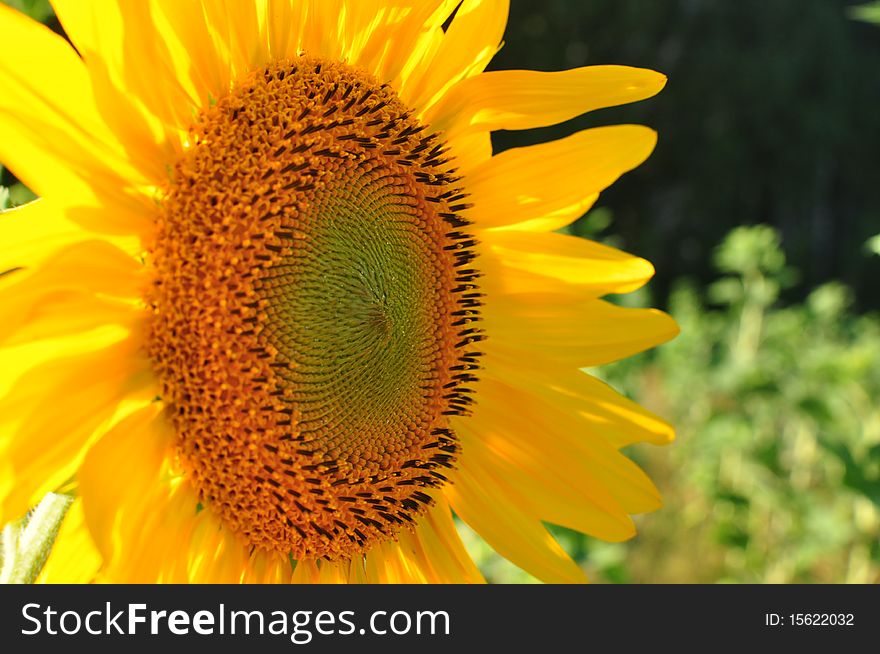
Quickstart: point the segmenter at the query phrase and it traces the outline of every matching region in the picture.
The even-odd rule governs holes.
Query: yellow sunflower
[[[553,73],[525,71],[482,72],[501,44],[509,0],[52,1],[71,43],[6,6],[0,12],[0,159],[42,199],[0,215],[0,394],[0,523],[21,515],[49,490],[75,486],[77,497],[42,576],[46,581],[177,582],[474,582],[483,580],[458,538],[452,511],[511,562],[547,582],[583,582],[583,574],[543,525],[554,523],[614,542],[635,534],[630,515],[658,509],[660,495],[642,471],[618,451],[634,441],[670,442],[672,428],[581,371],[657,345],[677,333],[673,320],[658,311],[618,308],[600,297],[641,287],[654,272],[649,262],[592,242],[553,232],[582,216],[601,190],[647,158],[657,138],[649,128],[628,125],[591,129],[554,142],[492,154],[490,132],[556,124],[594,109],[644,99],[660,91],[666,79],[654,71],[601,65]]]

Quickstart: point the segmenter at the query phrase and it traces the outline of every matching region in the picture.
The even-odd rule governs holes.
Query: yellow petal
[[[84,331],[110,323],[130,323],[138,319],[133,301],[139,297],[143,279],[141,274],[143,267],[131,257],[106,241],[96,240],[74,244],[60,251],[37,268],[5,276],[0,282],[0,298],[6,317],[0,328],[0,344],[10,344],[64,334],[65,330]]]
[[[551,445],[543,449],[544,444],[553,437],[545,432],[532,433],[530,437],[539,442],[529,445],[513,431],[509,421],[478,433],[467,426],[458,429],[464,447],[468,448],[468,458],[460,466],[474,477],[497,478],[502,488],[516,488],[521,509],[535,520],[558,524],[604,540],[616,542],[628,539],[635,533],[634,525],[626,510],[592,472],[583,467],[577,469],[580,462],[576,451],[566,451],[567,470],[563,473],[556,473],[558,462],[554,455],[566,448]],[[525,425],[530,424],[523,412],[513,412]]]
[[[100,552],[96,548],[85,522],[81,498],[76,498],[72,504],[63,522],[46,563],[38,578],[36,583],[53,584],[81,584],[94,582],[102,563]]]
[[[320,575],[320,570],[315,561],[309,560],[298,561],[291,577],[291,583],[296,584],[316,584]]]
[[[141,216],[144,204],[131,185],[143,184],[144,178],[131,163],[124,146],[107,128],[95,102],[92,85],[85,65],[65,40],[45,27],[4,5],[0,5],[0,30],[4,35],[0,43],[0,159],[25,183],[39,195],[63,199],[67,202],[101,195],[117,203],[118,214],[104,219],[132,232],[147,228]]]
[[[518,231],[531,233],[536,232],[552,232],[566,227],[586,214],[599,198],[599,194],[595,193],[552,211],[543,212],[540,217],[528,219],[518,223],[498,228],[499,230]]]
[[[494,375],[513,386],[539,396],[570,415],[578,416],[586,422],[583,429],[599,435],[619,449],[638,442],[647,442],[657,445],[670,444],[674,439],[674,429],[669,423],[619,393],[604,382],[582,371],[569,366],[545,362],[545,366],[536,365],[526,368],[520,365],[513,367],[501,366],[492,371]]]
[[[633,535],[635,530],[628,515],[653,511],[660,506],[660,494],[642,470],[618,451],[593,424],[548,402],[530,389],[519,388],[490,375],[488,370],[479,384],[480,400],[471,419],[457,421],[457,431],[461,434],[463,449],[470,454],[462,459],[463,469],[479,463],[484,471],[505,481],[522,492],[538,518],[612,541],[623,540]]]
[[[490,159],[493,153],[493,148],[489,132],[479,132],[473,134],[457,138],[449,141],[450,151],[454,161],[453,165],[465,176]]]
[[[150,583],[286,583],[290,577],[290,564],[277,555],[259,551],[252,552],[240,538],[227,530],[216,515],[206,506],[200,509],[198,494],[182,478],[168,478],[167,465],[165,471],[150,487],[144,487],[146,501],[139,506],[131,505],[132,513],[143,516],[140,525],[132,523],[128,529],[119,533],[124,539],[123,553],[115,572],[115,577],[121,580],[143,580]]]
[[[18,379],[9,393],[0,399],[0,451],[7,466],[4,475],[12,475],[12,486],[3,500],[0,522],[22,514],[47,492],[56,488],[72,476],[94,436],[111,421],[123,402],[145,402],[156,393],[149,363],[138,354],[139,339],[130,339],[98,351],[48,362],[33,368]]]
[[[283,59],[295,57],[299,48],[302,27],[307,3],[295,3],[290,0],[267,0],[266,7],[265,22],[268,42],[269,54],[273,59]]]
[[[678,334],[678,327],[672,318],[658,310],[624,308],[599,300],[571,301],[570,297],[536,296],[522,295],[513,300],[502,298],[489,305],[484,313],[483,326],[489,338],[482,344],[489,355],[507,364],[522,361],[521,365],[530,366],[528,358],[537,353],[544,359],[577,368],[601,365],[633,355],[671,339]]]
[[[349,571],[349,582],[383,583],[483,583],[483,578],[465,550],[452,520],[449,504],[441,499],[419,520],[414,532],[403,531],[398,536],[398,542],[389,541],[376,544],[365,556],[363,562],[353,560]]]
[[[344,584],[348,582],[349,571],[348,561],[338,562],[330,562],[322,560],[316,578],[315,583],[322,584]]]
[[[373,72],[380,81],[391,82],[400,94],[412,78],[420,76],[424,63],[435,53],[443,38],[442,24],[458,3],[458,0],[427,0],[423,1],[401,0],[388,12],[387,23],[396,25],[392,37],[372,41],[370,45],[365,47],[359,58],[358,64]],[[375,3],[371,3],[375,12],[381,11]]]
[[[143,322],[147,314],[144,309],[134,306],[130,303],[81,293],[60,292],[44,296],[39,303],[30,310],[24,323],[13,330],[6,329],[13,321],[6,322],[0,330],[0,341],[5,346],[14,346],[52,338],[73,336],[109,325],[115,325],[131,330]]]
[[[181,537],[169,532],[165,538],[171,538],[173,548],[175,543],[185,565],[186,583],[286,583],[289,579],[291,570],[287,559],[275,553],[258,550],[250,551],[245,542],[226,528],[209,506],[205,506],[196,514],[194,510],[198,505],[196,492],[185,483],[180,483],[175,492],[186,496],[181,509],[176,509],[173,504],[166,509],[184,513],[172,519],[190,523],[191,529],[184,527]],[[167,568],[168,562],[174,559],[173,553],[161,566]]]
[[[462,467],[456,472],[453,483],[444,489],[444,493],[458,516],[480,535],[496,552],[524,570],[547,583],[582,583],[586,581],[585,575],[553,538],[539,520],[527,510],[528,503],[518,489],[502,484],[477,466],[467,468]]]
[[[41,199],[7,211],[0,212],[0,273],[17,268],[31,268],[36,266],[58,250],[75,242],[97,238],[95,233],[87,231],[67,217],[68,205],[53,200]],[[138,239],[130,237],[113,240],[127,252],[137,251],[139,247]]]
[[[255,550],[245,564],[239,568],[241,573],[241,583],[271,584],[294,583],[292,567],[289,558],[275,552],[271,553]],[[246,551],[250,548],[243,540],[225,532],[230,543],[234,540],[240,551]]]
[[[434,29],[436,39],[432,47],[424,51],[419,60],[409,67],[408,74],[401,88],[401,96],[408,105],[415,107],[418,112],[429,107],[449,88],[462,79],[482,72],[499,49],[507,21],[510,0],[463,0],[447,30],[443,32],[440,27],[457,3],[443,3],[443,8],[448,10],[445,16],[435,14],[435,20],[439,20]]]
[[[121,341],[130,335],[131,330],[113,324],[84,334],[67,334],[63,336],[35,341],[13,346],[0,346],[0,399],[7,394],[20,377],[30,370],[45,363],[103,349]]]
[[[344,4],[343,0],[311,0],[306,3],[306,16],[301,38],[301,47],[304,52],[315,55],[319,55],[338,60],[342,58],[346,48],[343,40],[345,33]]]
[[[522,70],[497,71],[481,74],[462,81],[450,90],[431,110],[426,117],[435,129],[446,131],[450,137],[460,136],[476,131],[512,130],[536,128],[560,123],[590,111],[646,99],[658,93],[666,84],[666,76],[651,70],[619,66],[592,66],[557,72],[545,72]]]
[[[410,0],[387,2],[380,0],[343,0],[341,9],[335,17],[343,59],[372,73],[381,81],[392,81],[411,55],[419,38],[423,36],[422,30],[440,3],[436,0],[417,2]],[[311,3],[311,7],[332,8],[332,4],[319,0]]]
[[[84,3],[71,0],[53,0],[53,5],[61,23],[86,62],[104,120],[136,147],[139,153],[149,152],[153,180],[161,180],[165,165],[179,149],[186,128],[198,103],[192,88],[187,88],[177,76],[178,70],[166,44],[167,40],[158,28],[149,2],[100,2]]]
[[[507,295],[522,293],[547,294],[568,294],[575,298],[595,297],[611,293],[627,293],[643,286],[654,274],[654,267],[646,260],[589,240],[566,235],[550,233],[525,233],[517,231],[492,231],[478,233],[481,240],[479,266],[485,274],[482,286],[490,296]]]
[[[153,17],[157,31],[161,34],[168,50],[170,66],[174,69],[174,77],[179,80],[195,104],[202,107],[207,106],[212,98],[217,99],[229,90],[233,77],[231,47],[226,37],[220,35],[213,25],[209,25],[204,6],[202,2],[180,2],[176,0],[153,0]],[[289,33],[294,29],[286,15],[280,16],[274,12],[276,19],[273,24],[278,31]],[[270,4],[291,6],[290,0],[281,0]],[[283,56],[296,56],[294,52]]]
[[[111,496],[99,504],[96,488],[85,499],[86,518],[93,534],[103,527],[90,516],[102,513],[114,526],[114,553],[118,550],[123,553],[107,562],[103,580],[112,583],[189,583],[188,559],[189,549],[188,544],[196,524],[196,498],[174,493],[174,488],[168,480],[158,477],[150,487],[139,487],[143,493],[141,501],[131,505],[118,505]],[[89,475],[91,485],[105,481],[107,488],[118,489],[116,477],[107,475],[93,477]],[[134,520],[140,520],[139,524],[133,525]],[[90,509],[90,505],[96,505],[96,509]],[[118,518],[118,512],[125,512]]]
[[[368,552],[365,558],[365,576],[367,583],[376,584],[421,584],[428,583],[428,570],[425,570],[413,556],[401,547],[399,543],[393,541],[379,542]]]
[[[202,3],[210,30],[217,34],[227,50],[234,79],[268,61],[268,40],[261,34],[256,3],[252,1],[246,2],[228,2],[212,0]]]
[[[545,225],[537,223],[538,228],[555,229],[580,217],[598,193],[612,184],[623,174],[644,162],[653,150],[657,139],[655,131],[636,125],[620,125],[586,130],[560,140],[527,147],[508,150],[492,158],[468,174],[466,183],[473,209],[471,215],[480,229],[511,226],[552,215],[553,221]]]
[[[57,252],[41,265],[16,274],[6,276],[0,284],[0,292],[26,286],[29,293],[50,290],[80,290],[120,297],[138,297],[143,283],[141,276],[143,266],[134,258],[104,239],[79,242]],[[3,304],[6,309],[6,302],[11,298],[5,298]]]
[[[80,488],[79,492],[85,506],[85,517],[97,547],[110,566],[114,565],[117,558],[126,556],[123,550],[124,538],[118,533],[136,519],[140,503],[144,501],[144,488],[150,486],[159,475],[170,440],[168,431],[163,422],[160,403],[154,402],[131,414],[108,431],[89,450],[78,472]]]
[[[400,547],[410,559],[416,561],[419,568],[424,571],[428,583],[484,583],[483,578],[465,549],[453,522],[450,509],[446,500],[439,500],[436,506],[432,507],[427,514],[419,519],[419,523],[414,532],[403,531],[399,536]]]
[[[228,531],[208,506],[201,506],[196,492],[172,471],[173,431],[160,403],[153,403],[128,416],[109,431],[89,450],[78,473],[87,524],[105,560],[104,580],[116,583],[287,583],[290,579],[290,565],[286,558],[279,555],[249,548],[234,534]]]
[[[190,544],[200,523],[197,519],[197,496],[169,475],[167,455],[172,442],[172,431],[160,403],[152,403],[130,415],[107,433],[90,449],[77,473],[86,521],[93,538],[104,559],[103,580],[113,583],[187,583],[190,579]]]

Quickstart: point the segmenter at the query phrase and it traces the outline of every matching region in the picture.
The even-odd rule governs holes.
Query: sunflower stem
[[[47,560],[64,518],[73,500],[71,495],[48,493],[34,510],[21,521],[7,525],[4,529],[2,538],[3,554],[2,570],[0,568],[0,583],[32,584],[37,579]]]

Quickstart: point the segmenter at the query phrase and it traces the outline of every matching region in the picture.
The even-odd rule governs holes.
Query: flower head
[[[591,109],[647,98],[661,89],[665,78],[651,71],[605,65],[550,74],[524,71],[482,72],[499,46],[506,21],[506,0],[319,0],[82,3],[57,0],[53,5],[74,46],[10,9],[0,8],[0,24],[9,36],[0,47],[0,158],[43,199],[0,216],[2,305],[0,403],[3,426],[2,520],[20,514],[45,492],[73,483],[79,495],[52,557],[60,562],[72,546],[95,555],[82,558],[81,575],[118,581],[479,581],[480,576],[457,538],[451,508],[510,560],[547,581],[578,581],[582,573],[543,528],[546,520],[614,541],[633,535],[631,515],[660,506],[654,485],[618,449],[635,441],[668,442],[670,427],[579,370],[641,351],[675,335],[675,324],[661,312],[614,307],[600,296],[636,289],[654,272],[648,262],[597,244],[553,232],[582,215],[602,189],[650,155],[655,133],[639,126],[598,127],[555,142],[492,155],[490,132],[555,124]],[[47,576],[70,579],[74,572],[50,561]]]

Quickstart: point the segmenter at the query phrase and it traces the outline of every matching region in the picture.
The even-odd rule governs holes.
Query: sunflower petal
[[[229,43],[208,23],[203,2],[180,2],[176,0],[153,0],[152,14],[157,32],[161,35],[168,49],[169,65],[192,101],[198,106],[208,106],[212,98],[217,99],[229,90],[233,76]],[[277,26],[284,31],[289,31],[289,21]],[[290,5],[290,0],[275,3]]]
[[[508,421],[489,432],[482,431],[478,437],[469,427],[460,431],[463,443],[469,448],[470,460],[462,464],[462,468],[470,471],[476,477],[497,478],[501,488],[515,488],[519,494],[521,510],[535,520],[555,523],[606,540],[615,542],[628,539],[636,532],[628,513],[612,494],[591,471],[580,469],[576,475],[555,472],[559,464],[554,456],[562,447],[549,447],[545,450],[524,442]],[[567,468],[577,468],[581,459],[573,451],[566,454]],[[548,441],[555,435],[542,433],[541,442]],[[522,418],[521,412],[516,412],[517,418]]]
[[[133,323],[137,318],[133,305],[117,301],[112,298],[130,299],[139,298],[142,282],[142,266],[116,247],[104,241],[94,240],[75,244],[62,250],[34,270],[10,274],[0,281],[0,301],[8,315],[0,327],[0,344],[10,344],[86,330],[112,323]]]
[[[526,368],[531,364],[528,359],[535,353],[540,353],[540,357],[534,359],[534,365],[538,366],[549,360],[576,368],[598,366],[627,357],[666,342],[678,334],[678,327],[673,319],[658,310],[623,308],[598,299],[572,302],[569,297],[532,296],[522,295],[513,300],[498,298],[484,316],[484,327],[492,336],[485,344],[485,351],[494,359],[508,363],[520,361]]]
[[[483,71],[500,47],[509,11],[509,0],[463,0],[463,2],[442,3],[441,8],[448,10],[447,15],[434,14],[435,23],[433,27],[434,41],[409,68],[409,73],[402,84],[401,95],[405,102],[419,111],[429,107],[449,88],[460,80]],[[455,6],[459,5],[452,21],[444,33],[441,26]]]
[[[209,0],[202,3],[209,27],[213,32],[217,33],[227,49],[232,71],[234,77],[240,76],[268,61],[268,40],[260,32],[257,2],[228,2],[217,0]]]
[[[435,51],[443,37],[442,24],[453,10],[459,0],[400,0],[389,13],[386,21],[395,30],[383,42],[378,39],[371,39],[369,44],[365,44],[357,63],[363,67],[374,72],[378,80],[393,83],[394,87],[402,91],[420,67],[422,61]],[[373,4],[374,11],[381,11]]]
[[[400,535],[400,546],[409,558],[417,562],[418,567],[425,572],[427,583],[484,583],[483,579],[464,547],[453,522],[451,512],[447,502],[439,501],[420,521],[414,532],[403,531]]]
[[[100,552],[96,548],[85,522],[81,498],[76,498],[72,504],[63,522],[49,556],[38,578],[36,583],[49,584],[81,584],[93,582],[96,578],[102,563]]]
[[[160,403],[153,403],[131,414],[109,431],[89,450],[78,473],[88,526],[105,560],[104,580],[116,583],[240,583],[282,583],[290,580],[290,565],[277,555],[255,550],[250,553],[237,536],[228,531],[208,507],[201,507],[196,493],[184,481],[171,475],[170,460],[173,432]]]
[[[137,355],[138,341],[130,339],[99,351],[51,361],[35,367],[23,375],[0,401],[0,450],[13,483],[2,500],[1,522],[23,514],[35,501],[70,478],[97,431],[111,419],[124,401],[146,401],[155,394],[151,370],[148,363]]]
[[[488,375],[481,383],[482,401],[467,425],[460,428],[464,448],[470,447],[471,458],[462,462],[463,467],[481,462],[485,473],[502,479],[523,493],[539,518],[611,541],[623,540],[635,534],[629,515],[656,510],[660,505],[659,493],[643,471],[614,447],[595,426],[571,412],[563,411],[529,389],[519,388]]]
[[[141,183],[143,178],[132,166],[123,146],[107,128],[94,101],[92,85],[85,65],[63,38],[18,12],[0,4],[0,30],[5,36],[0,42],[0,103],[0,159],[26,184],[39,195],[72,202],[79,198],[93,198],[98,194],[117,203],[117,215],[103,218],[117,230],[141,231],[147,227],[141,215],[143,202],[133,193],[131,183]]]
[[[342,15],[338,17],[344,45],[343,58],[351,63],[374,73],[380,81],[390,81],[394,79],[406,62],[420,38],[424,37],[423,28],[440,3],[436,0],[421,2],[410,0],[399,0],[392,2],[377,0],[345,0]]]
[[[648,261],[613,248],[585,239],[553,233],[527,233],[516,231],[492,231],[480,232],[481,246],[481,267],[486,273],[484,287],[491,295],[510,295],[526,293],[560,295],[569,295],[575,298],[595,297],[612,293],[628,293],[642,286],[654,275],[654,268]]]
[[[340,60],[345,52],[344,33],[345,22],[343,4],[343,0],[309,0],[306,4],[306,16],[301,37],[301,47],[304,52]]]
[[[238,567],[241,574],[241,583],[273,584],[286,583],[296,583],[289,558],[275,553],[269,553],[261,551],[254,551],[245,565]],[[224,530],[230,548],[228,552],[233,553],[232,545],[233,541],[238,549],[237,551],[246,552],[247,548],[241,539]]]
[[[515,226],[519,229],[530,228],[556,229],[580,217],[600,192],[612,184],[624,173],[633,169],[646,160],[656,146],[657,136],[653,130],[638,125],[617,125],[586,130],[560,140],[527,147],[508,150],[492,158],[468,174],[467,182],[476,223],[479,228]],[[553,220],[548,224],[540,223],[529,225],[527,221],[545,218],[552,214]]]
[[[152,486],[141,488],[144,494],[138,505],[126,506],[115,506],[112,500],[99,505],[94,511],[107,512],[106,520],[117,520],[116,511],[127,510],[124,521],[108,523],[115,528],[113,552],[122,551],[124,555],[107,560],[102,576],[104,581],[111,583],[187,583],[189,579],[187,564],[188,545],[195,525],[195,506],[184,501],[184,497],[172,494],[172,487],[166,480],[156,479]],[[86,517],[93,535],[103,526],[90,518],[89,505],[96,504],[97,495],[92,491],[86,505]],[[141,519],[139,525],[132,525],[131,520]],[[105,478],[114,489],[115,480]]]
[[[414,558],[412,553],[406,551],[398,542],[389,541],[377,543],[365,556],[365,575],[367,583],[376,584],[421,584],[428,583],[429,570],[425,570]]]
[[[0,346],[0,360],[3,364],[0,368],[0,398],[8,394],[19,378],[32,369],[51,361],[68,358],[90,352],[94,352],[119,342],[130,335],[130,330],[114,325],[83,334],[76,334],[44,339],[12,346]]]
[[[77,242],[96,238],[95,234],[84,229],[66,216],[67,205],[52,200],[40,199],[7,211],[0,212],[0,274],[13,269],[35,267],[59,249]],[[128,252],[137,245],[136,239],[119,239],[122,245]]]
[[[166,44],[168,40],[159,30],[149,2],[104,2],[84,3],[71,0],[53,0],[53,5],[61,23],[86,62],[105,121],[135,146],[136,152],[149,154],[151,177],[158,180],[164,172],[163,164],[179,148],[197,102],[192,89],[186,88],[176,74],[177,68]]]
[[[465,176],[491,158],[493,153],[493,147],[489,133],[483,132],[450,140],[449,145],[456,166]]]
[[[80,293],[62,293],[43,296],[40,301],[28,314],[25,323],[12,330],[5,329],[12,323],[3,323],[3,329],[0,329],[0,343],[5,346],[13,346],[60,337],[69,337],[113,324],[132,331],[143,321],[145,314],[128,303],[98,297]]]
[[[172,434],[160,403],[151,403],[130,415],[105,434],[88,452],[77,473],[86,521],[93,538],[104,559],[103,580],[113,583],[185,583],[189,581],[189,546],[197,526],[197,497],[169,476],[166,456],[172,441]]]
[[[265,22],[268,42],[269,54],[273,59],[282,59],[295,57],[299,49],[301,28],[304,23],[303,13],[307,8],[307,3],[295,3],[290,0],[267,0],[264,22]]]
[[[496,552],[527,572],[548,583],[582,583],[587,581],[583,571],[577,566],[536,518],[525,509],[525,499],[517,489],[502,484],[476,465],[468,469],[462,468],[456,473],[453,483],[445,489],[444,493],[458,516],[480,535]]]
[[[153,403],[133,413],[118,423],[90,448],[78,472],[80,491],[85,507],[85,517],[96,544],[103,557],[111,565],[121,554],[122,540],[117,533],[123,521],[135,519],[137,505],[144,500],[143,491],[159,474],[170,439],[167,430],[162,423],[160,403]]]
[[[570,366],[544,362],[544,365],[525,367],[519,365],[512,367],[502,365],[495,374],[512,386],[540,397],[572,416],[576,416],[584,420],[583,430],[600,435],[614,447],[619,449],[640,442],[646,442],[656,445],[665,445],[671,443],[675,436],[673,427],[667,422],[619,393],[603,381]]]
[[[494,71],[465,79],[452,88],[428,113],[426,118],[437,129],[445,131],[450,138],[478,131],[511,130],[529,129],[557,124],[593,110],[639,101],[659,93],[666,84],[666,76],[651,70],[621,66],[592,66],[557,72],[545,72],[522,70]]]

